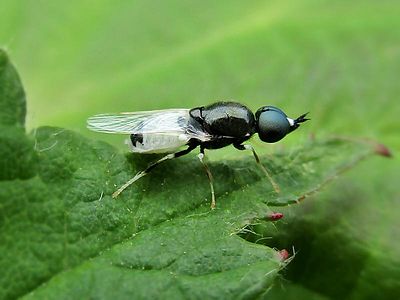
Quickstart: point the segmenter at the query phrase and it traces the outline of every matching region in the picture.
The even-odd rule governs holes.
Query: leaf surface
[[[335,138],[322,141],[310,141],[297,149],[283,150],[272,157],[262,157],[283,192],[276,195],[268,181],[257,168],[251,157],[241,160],[214,162],[210,164],[216,182],[217,210],[210,210],[208,182],[201,165],[193,155],[165,163],[124,192],[118,199],[111,199],[112,192],[152,159],[132,155],[124,156],[107,143],[90,140],[66,129],[50,127],[41,127],[26,136],[23,131],[23,118],[19,117],[7,122],[3,135],[12,150],[4,153],[4,163],[12,161],[16,173],[10,173],[8,165],[1,169],[0,194],[0,267],[4,272],[0,279],[0,298],[13,298],[23,296],[30,298],[142,298],[152,296],[191,298],[252,298],[265,294],[287,262],[277,249],[251,243],[239,237],[238,233],[246,231],[250,223],[268,222],[272,206],[296,203],[318,190],[322,186],[375,151],[374,145],[358,141]],[[20,98],[23,93],[18,77],[0,74],[5,86],[16,91],[4,91],[0,100],[0,106],[16,106],[8,111],[18,112],[24,110],[25,102]],[[6,61],[3,71],[15,74],[13,67]],[[9,133],[19,129],[19,137]]]

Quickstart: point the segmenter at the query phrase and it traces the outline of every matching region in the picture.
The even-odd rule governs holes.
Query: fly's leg
[[[207,165],[204,161],[204,148],[201,148],[198,157],[200,161],[204,167],[208,177],[211,191],[211,209],[215,209],[216,205],[214,189],[213,182],[213,177],[210,170]]]
[[[280,193],[280,188],[278,184],[274,181],[272,177],[269,173],[267,169],[262,165],[258,156],[254,148],[250,145],[234,144],[234,147],[239,150],[251,150],[258,165],[267,177],[268,178],[276,193]]]
[[[146,175],[153,169],[157,166],[164,161],[182,156],[192,151],[198,145],[188,145],[190,146],[186,149],[175,153],[169,154],[156,161],[152,163],[144,170],[139,172],[132,178],[123,185],[116,191],[112,194],[112,197],[115,198],[119,196],[124,190],[139,179],[145,176]]]
[[[144,170],[139,172],[132,178],[124,184],[116,191],[112,194],[113,199],[114,198],[118,197],[120,193],[121,193],[128,187],[139,179],[145,176],[146,175],[154,168],[162,162],[166,160],[175,158],[175,155],[173,154],[169,154],[156,161],[152,163]]]

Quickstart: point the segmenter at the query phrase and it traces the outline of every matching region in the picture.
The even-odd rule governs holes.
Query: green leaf
[[[9,61],[5,52],[0,50],[0,142],[0,180],[9,180],[19,178],[24,179],[32,177],[35,172],[35,167],[34,158],[35,154],[32,150],[33,144],[25,135],[24,125],[26,108],[25,95],[17,73],[12,65]]]
[[[316,199],[309,201],[300,206],[283,209],[286,223],[277,223],[277,230],[272,231],[268,228],[258,230],[258,236],[246,236],[248,240],[260,240],[263,231],[268,238],[263,244],[278,247],[294,247],[298,253],[293,261],[285,271],[285,278],[298,287],[302,287],[305,292],[300,290],[297,294],[300,299],[309,299],[308,293],[312,292],[330,299],[395,299],[400,292],[400,260],[397,254],[400,248],[398,240],[392,237],[397,235],[398,227],[395,226],[398,218],[396,213],[399,207],[398,199],[392,196],[393,192],[387,187],[395,187],[398,180],[398,167],[391,161],[371,160],[368,164],[364,164],[340,179]],[[373,169],[386,168],[386,173],[383,182],[374,182],[368,179],[373,173]],[[277,295],[275,299],[287,297],[286,290]],[[364,182],[372,182],[367,187]],[[377,191],[381,196],[376,197]]]
[[[286,205],[302,200],[341,173],[375,152],[374,144],[340,138],[334,138],[323,141],[310,141],[298,149],[278,152],[272,159],[261,157],[267,162],[273,176],[280,185],[283,193],[276,195],[269,182],[257,168],[251,157],[241,160],[214,162],[210,164],[216,182],[217,210],[210,210],[208,182],[200,164],[192,155],[167,162],[115,199],[109,195],[149,161],[139,156],[123,156],[107,143],[90,140],[68,130],[50,127],[41,127],[28,136],[9,137],[10,148],[17,150],[21,146],[20,139],[25,141],[24,155],[31,160],[21,159],[18,152],[5,152],[5,158],[29,173],[26,177],[6,176],[0,180],[0,267],[3,271],[0,281],[0,298],[13,298],[23,296],[30,298],[88,298],[177,297],[252,298],[265,294],[271,287],[279,272],[289,262],[274,248],[250,243],[237,235],[246,231],[250,223],[268,223],[272,205]],[[21,89],[18,77],[14,76],[5,83],[11,88]],[[1,97],[0,105],[7,103],[17,107],[20,102]],[[7,132],[20,127],[20,123],[7,127]],[[9,167],[5,166],[2,172],[7,174]]]
[[[26,108],[25,95],[23,88],[18,75],[14,68],[9,61],[6,53],[0,49],[0,121],[0,126],[14,126],[19,127],[24,125],[25,121]]]
[[[305,129],[297,132],[276,146],[302,144],[302,138],[313,131],[320,137],[332,132],[355,136],[366,136],[384,141],[397,153],[400,148],[399,96],[398,72],[400,65],[399,37],[400,33],[400,1],[298,1],[294,4],[282,1],[139,1],[121,2],[97,0],[95,8],[90,1],[59,1],[40,6],[34,1],[2,1],[1,10],[0,43],[8,48],[20,70],[29,93],[29,108],[28,129],[44,123],[79,130],[87,136],[84,120],[90,115],[103,112],[142,110],[203,105],[218,99],[237,99],[254,109],[267,104],[275,104],[293,114],[310,110],[312,120]],[[398,184],[400,161],[397,154],[392,161],[369,160],[328,187],[323,195],[297,205],[278,208],[286,216],[278,225],[279,233],[270,245],[279,248],[295,248],[297,256],[284,272],[284,294],[276,294],[277,299],[287,299],[291,294],[296,299],[311,299],[310,293],[323,294],[330,298],[379,299],[396,299],[400,293],[398,276],[400,244],[398,237],[400,203]],[[3,148],[3,139],[0,143],[0,172],[4,172],[3,178],[33,177],[38,171],[29,163],[19,164],[18,154],[12,156],[12,166],[7,157],[23,147]],[[210,159],[244,156],[228,148],[211,154]],[[199,166],[196,187],[204,187],[204,197],[208,196],[207,181]],[[118,185],[147,163],[137,156],[131,173],[116,181]],[[218,178],[219,204],[224,190],[231,188],[230,179]],[[269,230],[254,238],[260,243],[278,232],[274,227],[263,224]],[[7,140],[35,143],[24,139],[9,131]],[[96,139],[110,139],[110,135],[97,135]],[[122,144],[120,137],[114,136],[115,145]],[[226,169],[234,167],[236,163],[227,162]],[[10,281],[6,284],[12,291],[14,282]],[[269,165],[269,159],[263,158],[264,164]],[[164,168],[156,175],[161,178]],[[273,298],[275,289],[267,296]],[[16,211],[23,210],[16,204]],[[23,166],[30,166],[23,172]]]

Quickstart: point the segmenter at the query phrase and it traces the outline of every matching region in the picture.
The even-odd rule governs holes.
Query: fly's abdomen
[[[189,138],[184,134],[177,135],[167,134],[156,134],[149,133],[145,134],[132,134],[127,142],[130,145],[132,152],[141,153],[169,153],[176,152],[177,149],[187,144],[190,138]]]

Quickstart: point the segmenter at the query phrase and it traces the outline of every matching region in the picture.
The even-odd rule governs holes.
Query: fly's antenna
[[[309,114],[308,112],[306,113],[301,115],[301,116],[294,120],[294,124],[297,124],[302,123],[306,121],[311,120],[311,119],[305,117]]]
[[[300,125],[300,123],[306,122],[307,121],[311,119],[305,117],[308,115],[308,111],[307,113],[303,114],[296,119],[293,120],[293,124],[290,127],[289,133],[290,132],[291,132],[297,129]]]
[[[305,117],[307,116],[309,112],[308,112],[295,119],[294,122],[296,124],[297,124],[305,122],[311,119]]]

